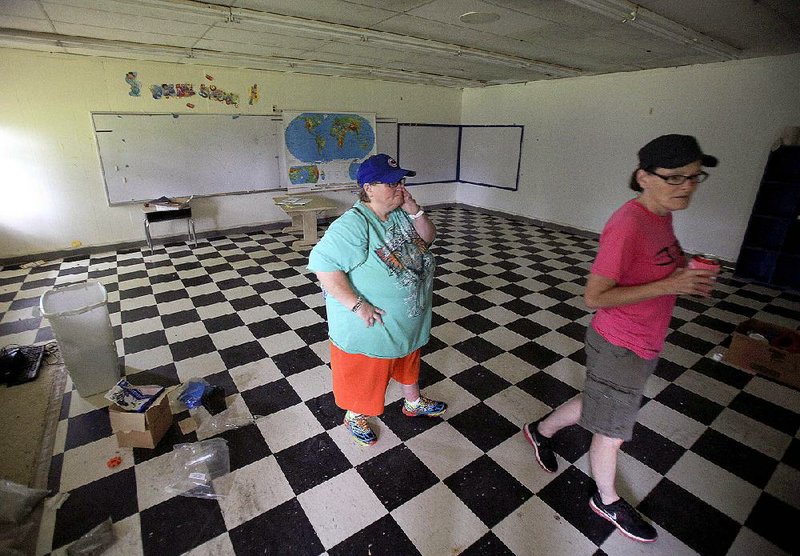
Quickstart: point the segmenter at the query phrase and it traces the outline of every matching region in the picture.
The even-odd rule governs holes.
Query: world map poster
[[[376,114],[355,113],[294,112],[284,110],[283,115],[287,188],[315,188],[329,185],[346,184],[356,181],[358,168],[362,161],[376,152]]]

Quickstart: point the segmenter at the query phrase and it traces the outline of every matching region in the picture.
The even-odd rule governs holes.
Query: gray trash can
[[[40,299],[41,312],[49,321],[60,350],[66,368],[81,398],[107,391],[120,380],[120,371],[113,333],[107,306],[107,292],[102,284],[94,280],[56,287],[45,292]]]

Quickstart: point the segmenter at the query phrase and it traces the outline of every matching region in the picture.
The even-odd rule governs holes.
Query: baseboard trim
[[[130,249],[147,248],[147,243],[144,239],[140,241],[125,242],[64,250],[60,250],[8,258],[0,260],[0,267],[7,268],[41,260],[47,261],[58,259],[63,259],[67,260],[84,258],[90,255],[103,253],[111,251],[122,251]],[[226,229],[197,232],[197,238],[206,238],[243,233],[248,233],[265,230],[282,229],[291,223],[287,221],[283,221],[259,225],[243,226]],[[154,246],[187,240],[187,234],[180,234],[169,236],[160,236],[153,239]],[[327,219],[320,219],[321,223]]]
[[[64,250],[60,250],[8,258],[0,260],[0,267],[5,269],[41,260],[46,261],[61,259],[67,260],[84,258],[88,256],[113,251],[147,248],[147,242],[143,239],[139,241],[125,242]],[[470,205],[462,203],[440,203],[425,206],[427,209],[452,208],[460,208],[507,218],[520,221],[540,227],[593,239],[598,239],[600,234],[568,226]],[[196,233],[198,238],[207,238],[244,233],[250,233],[267,230],[282,229],[289,224],[285,221],[281,221],[258,225],[253,225],[206,231]],[[154,243],[161,244],[182,241],[186,241],[186,233],[169,236],[154,238]],[[338,217],[338,215],[319,219],[319,224],[328,224]]]

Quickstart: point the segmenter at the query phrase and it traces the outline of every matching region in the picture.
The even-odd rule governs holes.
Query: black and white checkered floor
[[[156,449],[118,449],[105,409],[80,398],[67,382],[50,472],[50,489],[70,494],[59,508],[45,511],[37,552],[63,554],[67,545],[110,516],[119,539],[111,554],[424,554],[760,554],[798,553],[794,529],[800,521],[800,391],[719,363],[712,356],[728,345],[734,325],[751,316],[796,328],[800,323],[800,296],[738,281],[725,274],[712,299],[680,298],[662,361],[649,383],[633,441],[622,446],[619,488],[656,526],[661,537],[653,546],[628,541],[589,509],[588,433],[574,426],[557,437],[561,471],[553,476],[540,470],[519,428],[578,393],[583,377],[583,334],[590,317],[580,298],[597,241],[461,208],[433,210],[438,229],[433,339],[424,350],[421,384],[428,395],[451,405],[443,419],[412,419],[401,416],[399,388],[390,388],[376,446],[362,449],[351,441],[332,400],[323,300],[314,277],[305,268],[307,254],[290,249],[296,236],[270,231],[203,239],[196,248],[173,242],[150,253],[137,249],[56,261],[32,269],[4,268],[0,271],[0,345],[51,341],[53,332],[34,310],[42,293],[53,285],[96,278],[107,287],[112,322],[127,373],[149,372],[175,384],[199,376],[219,386],[255,420],[247,426],[221,433],[229,444],[231,473],[222,479],[229,495],[216,501],[167,494],[172,445],[199,440],[196,433],[182,435],[176,424]],[[105,462],[119,454],[123,464],[110,470]]]

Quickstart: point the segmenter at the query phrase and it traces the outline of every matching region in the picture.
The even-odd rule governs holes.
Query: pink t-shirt
[[[662,217],[651,212],[636,200],[632,199],[619,208],[609,219],[600,237],[598,253],[590,272],[615,281],[620,286],[631,286],[645,284],[668,277],[677,267],[686,265],[682,249],[674,234],[671,212]],[[655,359],[662,349],[676,299],[676,295],[666,295],[624,306],[597,309],[592,324],[596,331],[611,343],[631,350],[644,359]]]

